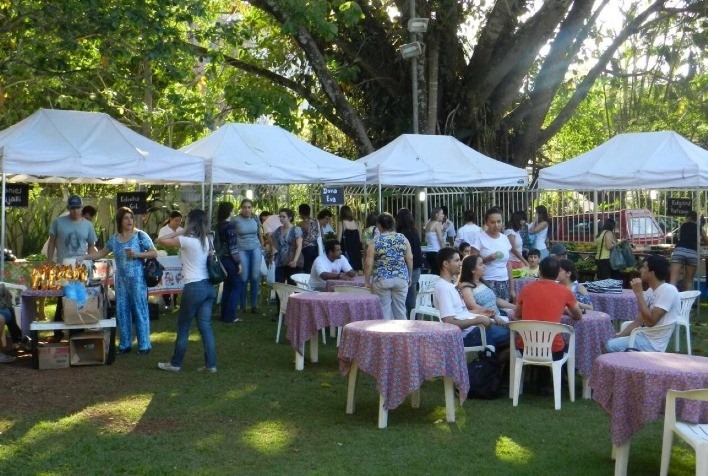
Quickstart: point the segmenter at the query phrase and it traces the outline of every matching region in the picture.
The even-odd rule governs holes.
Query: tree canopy
[[[417,0],[415,16],[430,19],[426,34],[408,33],[409,0],[213,0],[145,0],[139,3],[114,0],[20,0],[0,3],[0,124],[9,126],[41,106],[105,111],[156,140],[176,147],[186,144],[226,121],[253,121],[265,116],[289,129],[304,132],[313,143],[350,158],[373,151],[402,133],[412,132],[411,60],[402,59],[398,48],[415,40],[424,44],[424,54],[417,59],[421,132],[452,134],[481,152],[516,165],[599,142],[620,131],[672,128],[705,147],[708,143],[705,103],[705,3],[699,0],[637,0],[621,2],[606,0],[499,0],[492,2],[460,0]],[[551,140],[563,136],[570,148]]]

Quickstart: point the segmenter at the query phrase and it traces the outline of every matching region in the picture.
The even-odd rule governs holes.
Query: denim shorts
[[[698,254],[696,250],[691,250],[686,248],[680,247],[676,247],[671,257],[671,263],[675,263],[687,265],[695,267],[699,266],[698,265]]]

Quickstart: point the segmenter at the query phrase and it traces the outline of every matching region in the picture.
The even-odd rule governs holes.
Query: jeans
[[[618,337],[608,340],[605,345],[607,352],[621,352],[628,348],[630,336]],[[647,351],[651,352],[655,351],[649,340],[642,334],[640,333],[635,335],[635,341],[633,347],[634,348],[641,351]]]
[[[171,359],[171,364],[176,367],[181,367],[186,352],[192,320],[195,316],[204,347],[205,363],[206,368],[216,368],[216,353],[214,336],[211,325],[211,317],[215,294],[213,285],[207,280],[203,280],[186,284],[183,290],[177,326],[177,336],[173,355]]]
[[[315,260],[319,254],[319,250],[316,244],[312,246],[303,247],[301,252],[303,256],[304,262],[303,268],[304,272],[310,274],[312,266]]]
[[[498,353],[499,349],[509,347],[510,339],[510,333],[509,328],[504,326],[492,325],[485,330],[486,341],[488,345],[493,345]],[[481,336],[479,327],[475,327],[463,338],[463,343],[465,347],[473,347],[481,345]]]
[[[252,309],[257,307],[259,287],[261,274],[260,273],[262,258],[262,248],[259,247],[252,250],[239,250],[241,261],[241,265],[242,269],[241,278],[244,285],[241,291],[241,296],[240,303],[244,309],[246,306],[246,300],[247,284],[250,283],[250,304]]]
[[[227,272],[227,277],[223,285],[220,313],[221,320],[225,322],[233,322],[237,315],[238,301],[241,295],[244,284],[238,270],[239,265],[234,260],[231,256],[221,256],[221,262]]]
[[[416,305],[417,291],[417,287],[421,273],[421,268],[417,268],[413,270],[411,277],[411,282],[408,288],[406,300],[406,316],[409,316],[412,309],[414,309]]]
[[[381,304],[382,312],[384,319],[388,320],[392,319],[407,319],[405,303],[408,291],[408,281],[400,278],[390,278],[392,279],[376,280],[372,286],[372,293],[378,296]]]

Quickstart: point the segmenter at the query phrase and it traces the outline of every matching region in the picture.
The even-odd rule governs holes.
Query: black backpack
[[[468,394],[468,398],[479,399],[495,399],[499,397],[502,383],[502,365],[491,350],[487,350],[479,352],[478,357],[473,361],[468,364],[468,369],[470,388]]]

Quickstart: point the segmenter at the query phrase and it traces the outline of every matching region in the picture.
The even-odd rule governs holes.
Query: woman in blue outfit
[[[138,354],[145,355],[151,350],[150,335],[150,325],[147,296],[147,289],[143,272],[143,258],[157,258],[157,252],[150,237],[144,232],[135,228],[134,223],[134,215],[130,208],[122,207],[117,211],[116,218],[117,233],[110,238],[103,249],[86,255],[77,259],[77,264],[81,264],[84,259],[94,260],[103,258],[113,251],[116,266],[115,281],[116,303],[116,312],[120,335],[118,354],[124,354],[130,352],[132,345],[132,322],[135,322],[138,345]]]
[[[220,316],[222,321],[228,323],[236,323],[242,321],[237,316],[238,301],[241,295],[243,284],[241,276],[240,254],[238,249],[235,228],[232,222],[234,206],[232,202],[220,202],[217,209],[217,221],[214,246],[223,266],[226,270],[228,276],[224,282],[221,303]]]
[[[195,209],[189,212],[184,232],[178,232],[158,238],[157,242],[166,246],[180,247],[180,257],[183,266],[184,284],[177,326],[177,334],[173,355],[170,361],[158,363],[158,367],[163,370],[178,372],[181,368],[187,347],[192,320],[196,318],[198,327],[204,347],[205,366],[199,369],[211,373],[216,373],[216,354],[214,334],[211,325],[212,310],[215,297],[214,287],[209,280],[207,269],[207,258],[209,251],[207,215],[203,210]]]
[[[250,282],[250,299],[251,311],[254,315],[259,313],[257,306],[260,280],[261,274],[260,275],[263,249],[263,240],[260,221],[253,213],[253,205],[251,199],[243,199],[240,205],[240,212],[232,219],[235,229],[237,237],[237,241],[241,262],[241,278],[244,284],[242,291],[241,304],[245,311],[246,303],[246,287]]]

